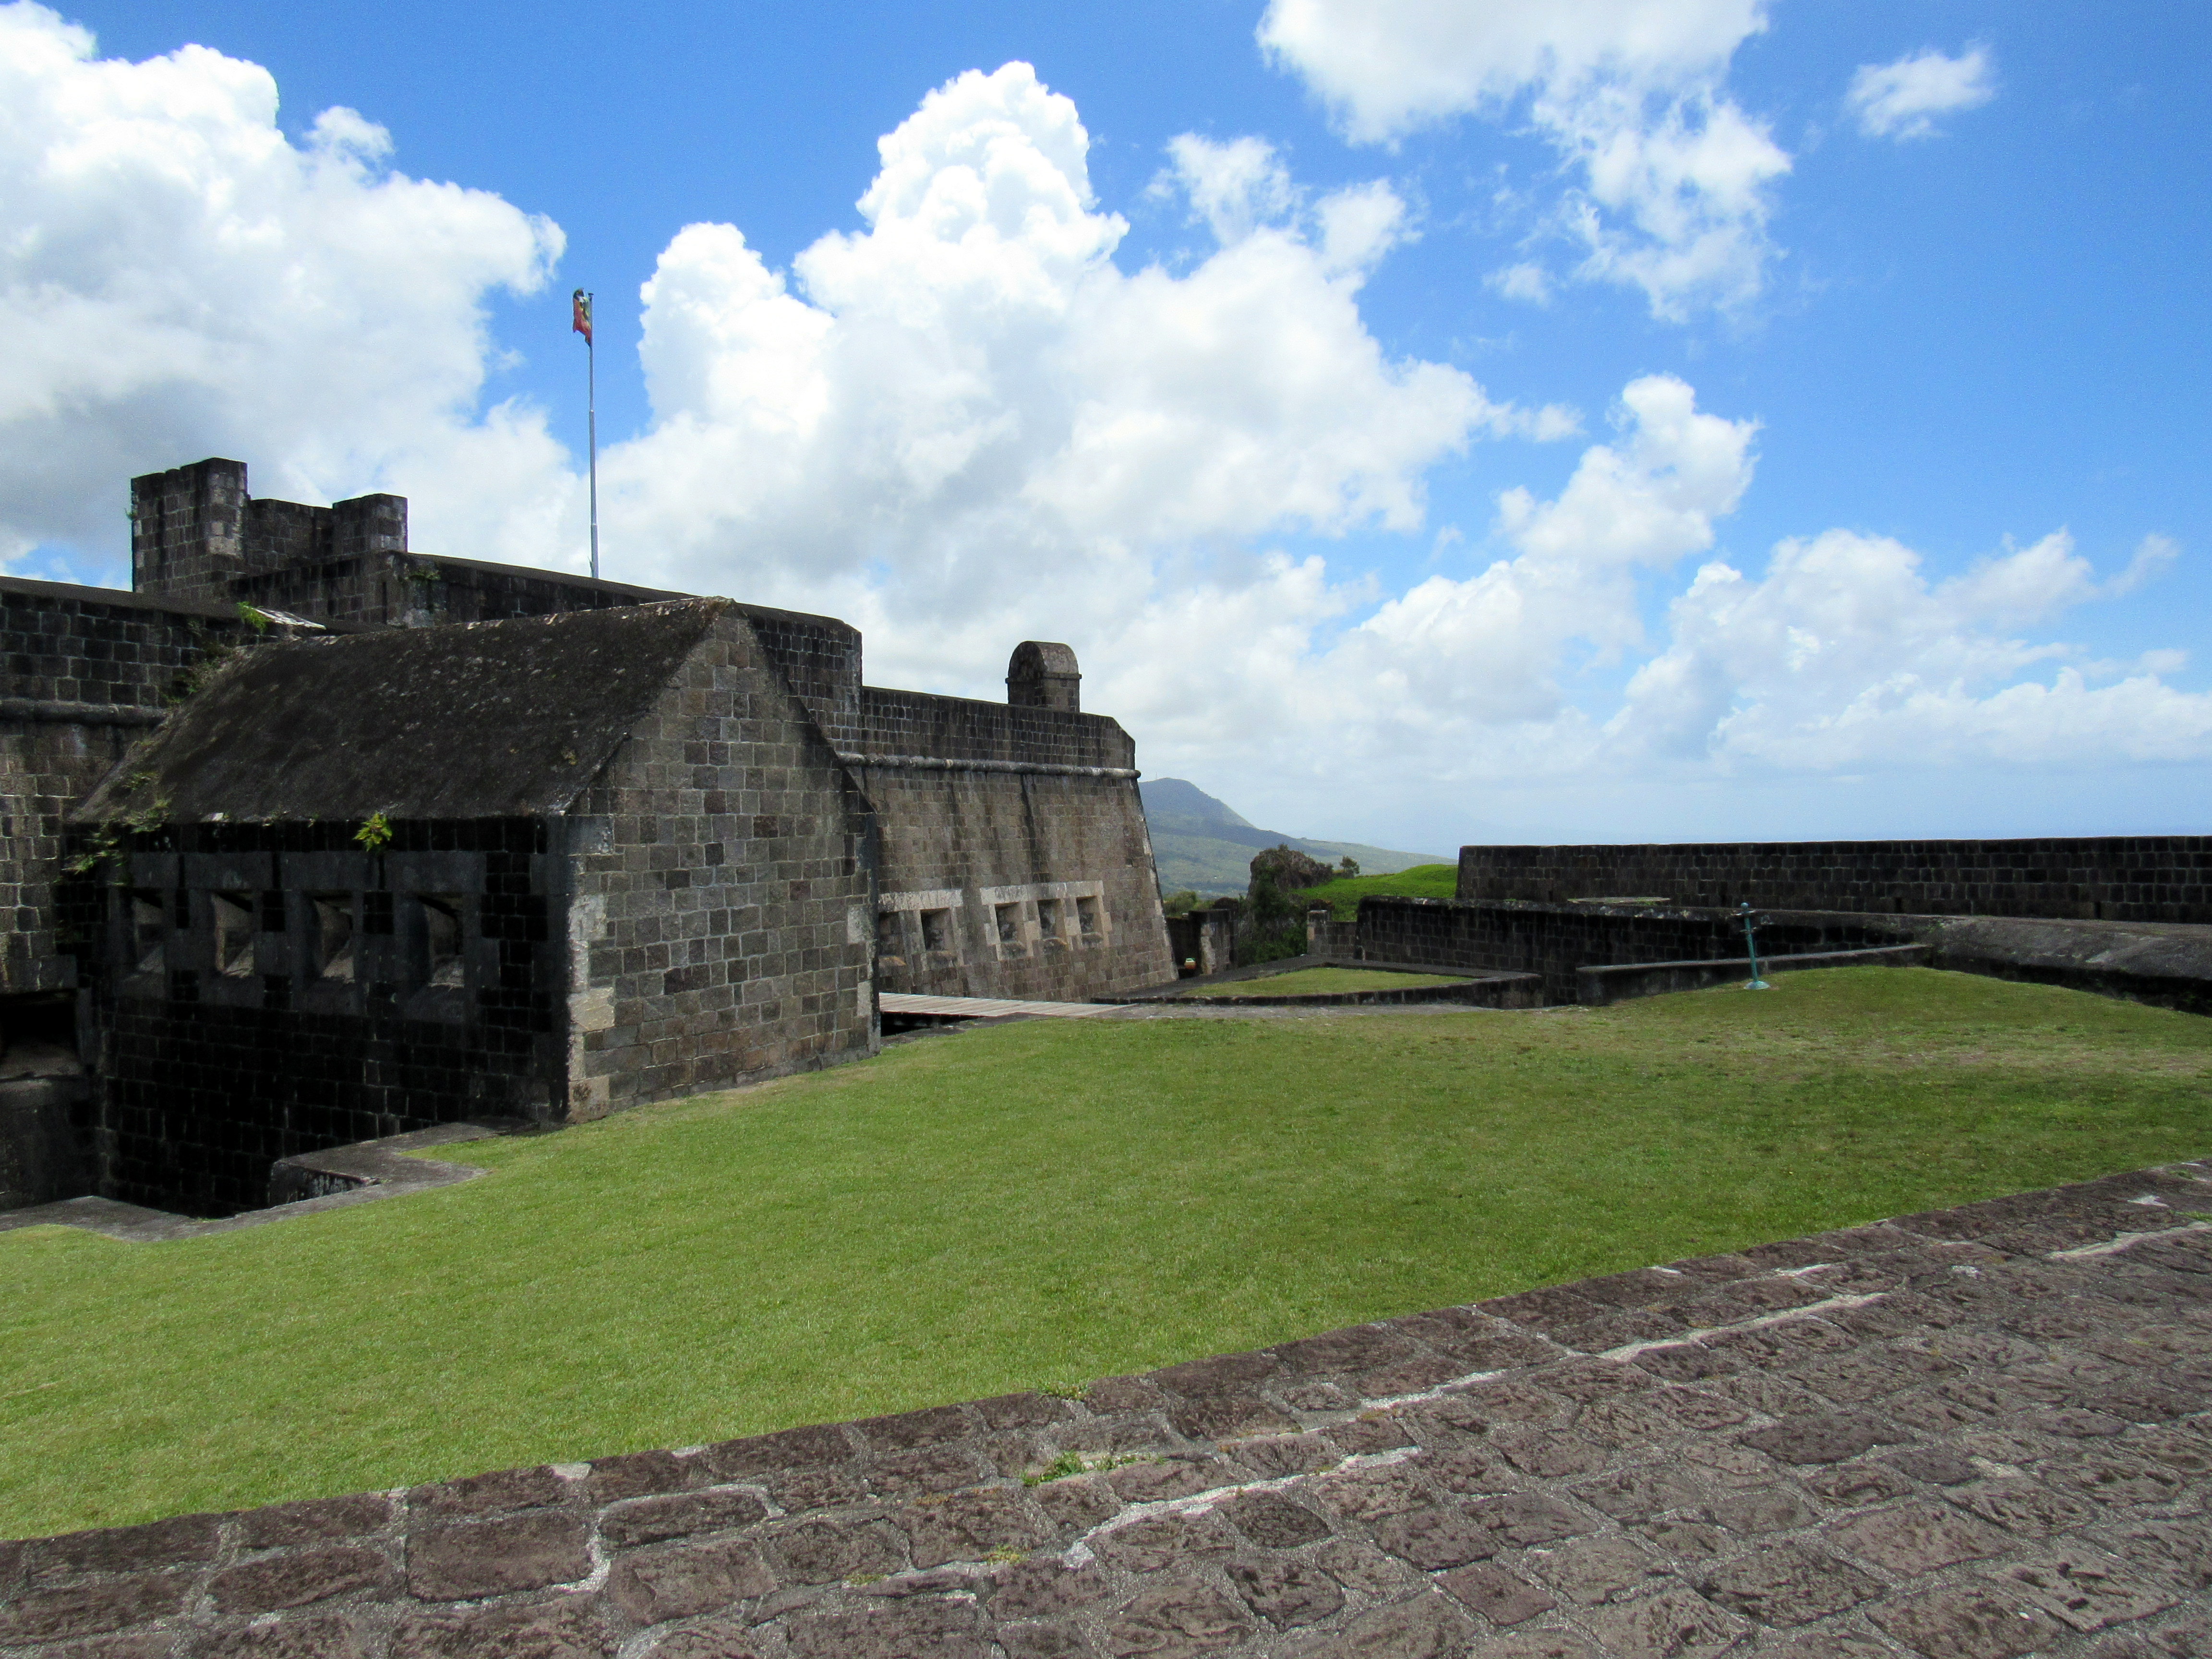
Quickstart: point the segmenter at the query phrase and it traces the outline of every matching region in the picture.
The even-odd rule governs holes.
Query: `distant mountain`
[[[1140,781],[1140,790],[1163,893],[1188,890],[1211,896],[1246,891],[1251,857],[1257,851],[1283,843],[1333,865],[1349,854],[1367,874],[1391,873],[1419,865],[1456,862],[1452,855],[1396,851],[1362,844],[1315,840],[1255,827],[1225,804],[1184,780],[1164,779]]]

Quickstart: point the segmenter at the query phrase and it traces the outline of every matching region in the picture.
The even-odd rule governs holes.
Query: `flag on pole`
[[[574,292],[572,302],[573,307],[572,331],[582,335],[589,344],[592,343],[592,297],[580,289]]]

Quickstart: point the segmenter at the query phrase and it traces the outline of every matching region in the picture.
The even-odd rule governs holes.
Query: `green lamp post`
[[[1740,902],[1738,912],[1743,926],[1750,963],[1752,977],[1744,989],[1762,991],[1773,988],[1760,975],[1758,953],[1755,938],[1755,916],[1748,899]]]

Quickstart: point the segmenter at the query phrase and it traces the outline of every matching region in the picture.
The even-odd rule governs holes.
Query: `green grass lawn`
[[[1418,866],[1394,874],[1365,876],[1338,879],[1304,890],[1310,902],[1330,904],[1339,920],[1355,919],[1359,898],[1370,894],[1430,898],[1455,897],[1457,866],[1448,863]]]
[[[58,1227],[0,1234],[0,1537],[29,1534],[666,1445],[1090,1378],[1633,1266],[2212,1152],[2212,1021],[2063,991],[1930,971],[1879,969],[1788,975],[1767,994],[1721,989],[1586,1012],[1396,1014],[1253,1020],[1032,1021],[903,1045],[872,1061],[744,1092],[641,1109],[556,1134],[455,1148],[492,1174],[462,1186],[186,1243],[136,1246]]]
[[[1234,981],[1185,992],[1189,1000],[1219,1000],[1401,989],[1462,983],[1469,975],[1428,975],[1357,969],[1313,968],[1248,981]]]

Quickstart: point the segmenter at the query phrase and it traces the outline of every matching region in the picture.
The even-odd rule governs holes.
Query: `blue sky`
[[[97,38],[14,71],[63,88],[103,66],[171,64],[98,125],[60,95],[15,143],[80,157],[95,128],[119,160],[63,169],[9,215],[52,231],[7,274],[16,292],[67,290],[121,317],[96,373],[60,343],[15,369],[14,447],[64,458],[0,471],[0,551],[14,571],[118,580],[122,476],[220,451],[252,464],[258,493],[325,499],[385,487],[411,495],[417,547],[547,564],[580,556],[581,348],[565,334],[568,288],[598,292],[608,574],[845,614],[867,629],[872,678],[988,696],[1017,638],[1067,637],[1152,774],[1184,775],[1282,829],[1443,849],[1465,840],[2203,831],[2212,731],[2208,657],[2207,113],[2212,15],[2196,8],[1588,0],[1573,6],[1365,4],[703,8],[185,6],[134,2],[0,12],[43,44],[72,24]],[[1036,191],[1062,241],[966,248],[980,267],[909,278],[929,252],[861,210],[885,134],[910,134],[920,236],[983,130],[1024,146],[1003,188]],[[282,180],[257,143],[251,71],[173,54],[192,44],[274,77]],[[256,210],[207,209],[172,262],[157,234],[173,191]],[[1323,247],[1333,200],[1389,222],[1341,258]],[[202,133],[215,86],[227,135],[204,155],[160,132]],[[1651,160],[1607,192],[1596,155]],[[1075,197],[1031,163],[1077,155]],[[652,340],[639,292],[664,273]]]

